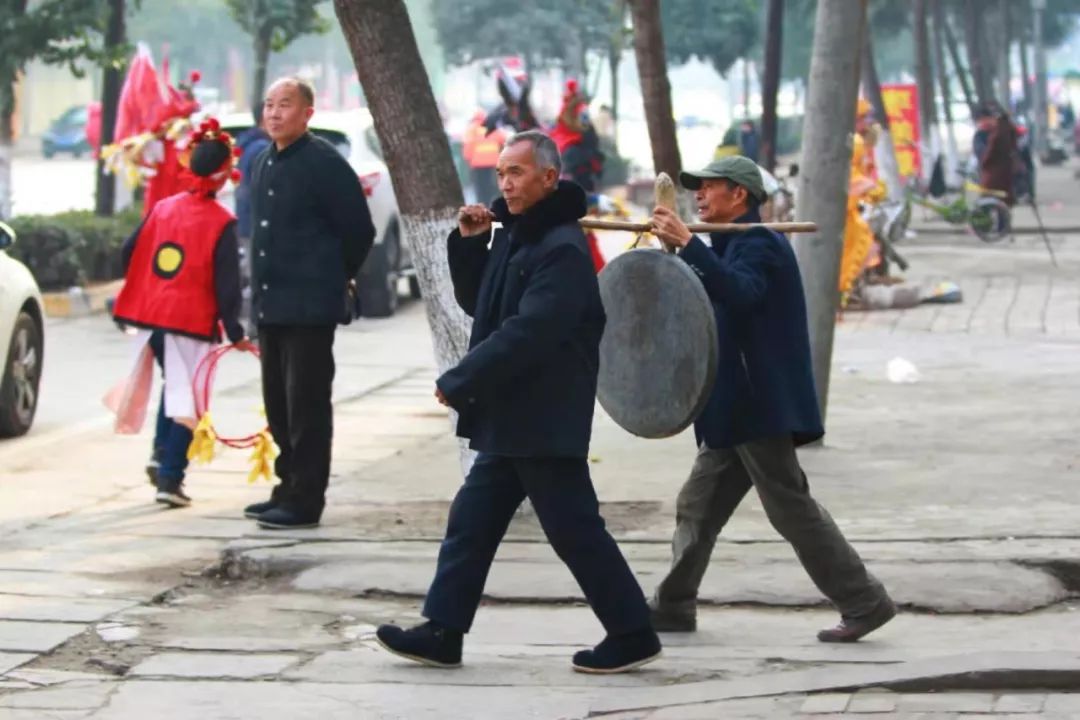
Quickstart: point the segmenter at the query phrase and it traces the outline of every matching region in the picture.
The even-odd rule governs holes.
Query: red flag
[[[120,97],[114,134],[114,143],[127,138],[150,130],[152,119],[166,102],[160,88],[158,75],[148,48],[144,45],[140,44],[128,72]]]

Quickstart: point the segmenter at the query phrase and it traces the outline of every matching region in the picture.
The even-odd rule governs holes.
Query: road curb
[[[107,310],[107,301],[118,293],[123,284],[123,280],[114,281],[84,288],[80,287],[73,287],[66,291],[62,291],[43,293],[43,300],[46,315],[53,319],[84,317],[89,315],[102,313]]]

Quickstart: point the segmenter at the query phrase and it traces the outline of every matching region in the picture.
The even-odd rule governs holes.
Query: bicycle
[[[952,202],[937,202],[917,193],[910,186],[906,191],[906,200],[934,212],[947,222],[954,225],[967,225],[983,241],[989,243],[998,242],[1011,234],[1011,211],[1005,200],[1009,195],[1005,192],[984,187],[970,180],[965,180],[961,191]],[[978,195],[973,202],[969,200],[969,193]]]

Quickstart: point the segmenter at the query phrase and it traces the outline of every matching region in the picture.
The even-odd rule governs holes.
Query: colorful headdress
[[[240,178],[240,171],[234,166],[242,153],[242,148],[236,145],[232,135],[221,129],[219,121],[215,118],[211,117],[204,120],[191,132],[186,146],[180,156],[180,163],[188,172],[189,187],[194,192],[207,195],[215,193],[229,179],[238,182]]]

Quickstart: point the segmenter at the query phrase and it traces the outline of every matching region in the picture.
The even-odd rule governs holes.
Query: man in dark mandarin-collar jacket
[[[523,132],[511,139],[499,158],[498,173],[502,197],[490,210],[480,204],[463,208],[447,249],[457,301],[474,320],[469,352],[458,365],[437,379],[437,398],[460,413],[458,431],[480,453],[452,505],[434,579],[422,613],[430,621],[408,630],[388,624],[378,629],[377,638],[385,648],[408,659],[440,667],[460,666],[463,635],[470,629],[495,552],[518,506],[528,496],[551,544],[570,569],[608,635],[596,648],[576,653],[573,669],[596,674],[634,670],[660,656],[660,644],[650,625],[645,596],[601,518],[587,463],[599,363],[599,348],[605,317],[585,237],[577,222],[586,212],[585,192],[573,183],[559,181],[560,159],[553,140],[539,132]],[[488,247],[492,219],[503,223]]]
[[[894,617],[895,607],[880,582],[872,576],[825,509],[812,498],[794,449],[824,436],[812,372],[805,300],[799,270],[792,247],[784,236],[762,227],[735,234],[713,234],[711,248],[691,233],[675,213],[658,206],[652,219],[657,236],[679,249],[679,255],[698,275],[712,302],[718,327],[719,359],[716,384],[707,405],[695,424],[699,452],[692,470],[677,499],[677,523],[673,543],[674,564],[652,600],[654,626],[661,631],[694,631],[697,594],[718,534],[751,487],[756,489],[771,524],[792,546],[811,579],[841,613],[841,624],[817,634],[823,642],[853,642]],[[766,198],[758,166],[746,157],[732,156],[715,161],[700,172],[680,174],[682,185],[695,193],[699,214],[706,223],[760,223],[758,207]]]

